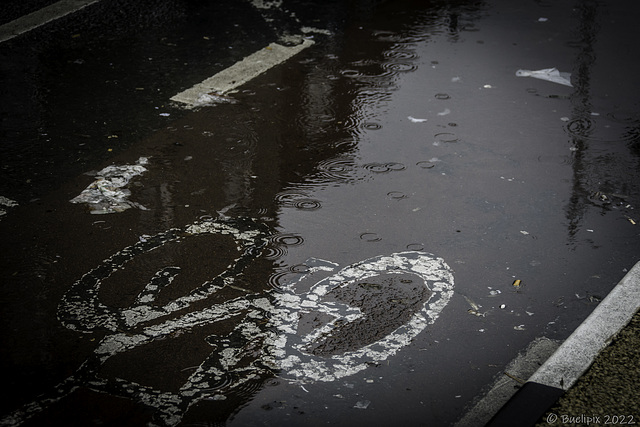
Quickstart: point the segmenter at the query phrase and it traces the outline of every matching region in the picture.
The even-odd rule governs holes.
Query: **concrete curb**
[[[491,385],[489,390],[455,423],[453,427],[476,427],[484,425],[510,400],[525,381],[520,380],[529,378],[559,347],[562,342],[544,337],[538,337],[531,342],[524,351],[505,366],[503,373]]]
[[[597,356],[629,322],[640,307],[640,261],[634,266],[588,317],[514,395],[493,417],[485,427],[512,426],[532,426],[589,368]]]

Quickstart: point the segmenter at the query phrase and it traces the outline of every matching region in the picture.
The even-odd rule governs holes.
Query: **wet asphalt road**
[[[455,421],[511,359],[536,337],[566,338],[638,259],[640,116],[635,78],[640,70],[635,50],[637,6],[630,1],[613,5],[596,2],[434,2],[218,2],[212,4],[178,1],[129,3],[105,0],[0,45],[1,80],[0,195],[17,203],[0,216],[2,259],[2,371],[11,395],[2,401],[3,417],[25,406],[73,375],[80,385],[24,425],[136,425],[179,422],[158,418],[157,407],[174,408],[160,397],[149,406],[140,403],[150,390],[175,394],[193,379],[203,360],[223,358],[223,348],[238,350],[239,360],[206,387],[195,388],[203,397],[181,416],[183,425],[226,422],[230,425],[390,425],[446,425]],[[396,353],[353,374],[330,381],[292,381],[286,368],[263,367],[273,348],[264,343],[278,335],[282,312],[270,306],[293,283],[307,290],[312,282],[297,282],[304,273],[327,275],[360,260],[409,251],[431,253],[447,262],[455,279],[454,293],[430,324]],[[411,290],[408,276],[396,281],[381,276],[327,296],[333,303],[345,302],[368,313],[367,321],[336,329],[329,352],[316,351],[316,361],[372,344],[425,303],[445,300]],[[235,226],[235,218],[252,218],[265,237],[242,272],[213,295],[164,317],[186,321],[173,329],[155,319],[150,327],[104,320],[142,306],[141,297],[152,298],[148,283],[165,286],[148,307],[169,307],[172,301],[197,291],[244,254],[229,235],[188,232],[188,225],[217,218]],[[234,101],[188,111],[168,99],[288,34],[300,34],[305,26],[316,44],[229,94]],[[96,172],[109,165],[132,165],[143,156],[150,162],[127,186],[133,206],[121,213],[91,215],[84,205],[69,202],[95,180]],[[63,304],[74,284],[89,283],[97,277],[96,305],[73,314],[79,318],[104,312],[102,325],[74,331]],[[255,305],[220,321],[187,326],[190,316],[227,301],[251,301]],[[153,325],[166,326],[162,335],[96,362],[100,349],[116,337],[126,341],[149,335]],[[571,73],[572,87],[516,75],[516,70],[553,68]],[[320,307],[299,314],[299,334],[308,334],[330,320]],[[141,254],[111,263],[116,273],[92,270],[133,244]],[[14,18],[46,4],[24,2],[6,13]],[[120,380],[146,387],[130,395]],[[160,270],[172,279],[150,281]],[[192,403],[183,392],[181,410]]]

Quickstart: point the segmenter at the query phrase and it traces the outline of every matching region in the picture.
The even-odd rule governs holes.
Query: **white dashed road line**
[[[73,13],[83,8],[99,1],[100,0],[62,0],[58,2],[31,13],[1,26],[0,27],[0,43],[11,39],[19,35],[41,26],[47,23],[60,18],[68,14]]]
[[[215,95],[222,95],[242,85],[273,67],[287,60],[304,49],[314,44],[313,40],[305,39],[301,44],[290,47],[274,43],[252,54],[240,61],[213,76],[194,86],[172,97],[171,100],[192,106],[202,103],[202,97],[212,93]]]

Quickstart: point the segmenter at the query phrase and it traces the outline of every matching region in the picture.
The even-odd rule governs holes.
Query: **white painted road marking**
[[[196,302],[206,300],[224,287],[233,287],[235,281],[254,258],[259,256],[269,234],[268,228],[249,218],[200,221],[182,229],[172,229],[144,239],[118,252],[78,280],[64,296],[58,308],[58,318],[67,329],[89,333],[95,330],[112,331],[102,339],[93,353],[74,373],[51,390],[0,421],[0,425],[19,424],[82,386],[93,390],[132,399],[156,410],[154,424],[164,426],[175,426],[191,406],[202,400],[224,400],[229,391],[249,381],[275,375],[299,383],[336,380],[359,372],[394,355],[437,319],[453,294],[453,274],[444,260],[426,252],[409,251],[379,256],[352,264],[319,281],[316,273],[334,272],[338,265],[329,261],[307,260],[309,270],[297,280],[282,286],[277,292],[253,293],[187,311]],[[162,306],[155,304],[156,297],[181,271],[180,266],[167,266],[157,271],[129,308],[105,306],[98,297],[102,282],[138,255],[159,249],[164,244],[206,234],[231,236],[235,240],[239,257],[231,262],[225,271],[197,287],[193,291]],[[406,275],[417,276],[416,286],[425,286],[429,293],[407,320],[392,331],[368,345],[326,356],[317,356],[307,347],[322,335],[335,335],[348,340],[340,326],[367,316],[359,308],[327,298],[332,291],[359,286],[363,281],[378,276],[403,274],[404,284],[413,282]],[[160,390],[120,378],[114,381],[100,377],[100,367],[113,356],[139,348],[160,339],[236,317],[237,326],[227,335],[210,335],[206,340],[213,348],[209,356],[194,370],[180,389],[174,392]],[[317,313],[326,316],[326,321],[308,333],[299,330],[300,314]],[[315,283],[306,293],[297,288],[304,279]]]
[[[126,186],[133,177],[140,175],[147,170],[143,165],[149,164],[147,157],[140,157],[135,165],[123,165],[119,166],[113,165],[104,168],[96,174],[96,180],[85,189],[81,194],[70,200],[71,203],[80,203],[87,204],[91,209],[91,214],[105,214],[117,212],[121,212],[132,207],[137,207],[141,209],[146,210],[142,205],[128,200],[130,193]]]
[[[276,43],[272,43],[268,46],[256,52],[213,76],[194,86],[172,97],[172,101],[183,103],[189,106],[194,106],[198,105],[198,100],[204,95],[211,93],[218,95],[222,95],[244,84],[273,67],[285,61],[298,53],[304,49],[314,44],[313,40],[305,39],[301,44],[290,47],[280,45]]]
[[[31,13],[1,26],[0,27],[0,43],[11,39],[19,35],[41,26],[47,23],[67,15],[99,1],[100,0],[62,0],[58,2]]]
[[[443,259],[424,252],[407,251],[372,258],[350,265],[333,275],[316,283],[308,293],[300,295],[296,293],[296,281],[282,288],[282,292],[276,294],[278,310],[272,314],[275,326],[281,333],[276,337],[282,344],[275,343],[270,354],[276,356],[275,362],[280,370],[280,376],[302,382],[319,381],[327,382],[355,374],[373,364],[385,361],[411,342],[426,326],[435,322],[453,294],[454,280],[450,268]],[[419,311],[415,312],[407,322],[376,342],[357,349],[328,357],[314,357],[305,350],[308,345],[323,335],[331,333],[337,325],[355,321],[363,316],[359,309],[343,304],[322,302],[323,298],[333,290],[355,285],[359,282],[383,274],[410,274],[418,277],[431,293]],[[286,343],[287,338],[291,339],[295,337],[298,326],[298,314],[304,311],[312,311],[326,314],[335,319],[324,326],[317,328],[307,336],[299,337],[298,343]],[[285,347],[293,351],[285,351]]]

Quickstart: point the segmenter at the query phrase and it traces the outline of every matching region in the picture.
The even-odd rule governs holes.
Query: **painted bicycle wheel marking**
[[[268,240],[268,229],[250,219],[220,219],[196,223],[184,228],[165,231],[118,252],[78,280],[64,296],[58,310],[58,318],[68,329],[89,332],[99,329],[110,331],[101,341],[91,356],[68,378],[47,394],[0,421],[0,425],[18,424],[81,386],[110,394],[129,398],[156,409],[156,425],[169,426],[177,424],[192,405],[204,399],[222,400],[229,391],[248,381],[275,374],[293,382],[333,381],[362,371],[370,364],[386,360],[408,344],[428,325],[435,321],[453,294],[453,276],[445,261],[425,252],[408,251],[374,257],[348,266],[336,272],[338,265],[329,261],[310,259],[297,279],[274,292],[250,294],[189,312],[189,307],[194,303],[208,298],[224,287],[233,287],[236,279],[250,262],[257,257]],[[153,305],[160,290],[170,285],[181,269],[177,266],[166,266],[156,272],[129,308],[108,307],[99,301],[98,292],[103,281],[137,255],[156,250],[166,244],[202,234],[221,234],[233,237],[240,256],[229,264],[224,272],[207,281],[188,294],[162,306]],[[177,392],[160,391],[122,378],[106,379],[99,376],[100,367],[111,357],[151,343],[160,338],[240,316],[241,320],[227,336],[210,335],[206,341],[213,346],[212,352],[195,370]],[[368,314],[365,306],[354,306],[339,299],[340,295],[361,295],[370,289],[381,298],[394,292],[412,297],[410,313],[404,313],[401,324],[379,336],[370,336],[370,342],[356,348],[334,348],[329,352],[318,351],[318,347],[331,341],[349,340],[350,331],[376,321],[376,316]],[[316,313],[323,322],[306,333],[299,320],[309,313]],[[314,284],[305,291],[300,291],[309,280]],[[331,275],[314,282],[318,275]],[[402,289],[409,282],[413,288]],[[252,356],[247,364],[248,350]]]
[[[408,251],[389,255],[375,257],[349,266],[337,273],[316,283],[306,295],[298,296],[294,294],[297,282],[292,283],[286,293],[276,295],[282,308],[277,314],[281,316],[278,327],[284,337],[293,330],[291,318],[297,319],[297,312],[314,310],[335,317],[334,321],[299,339],[297,343],[291,343],[290,347],[298,352],[286,354],[282,349],[282,344],[275,344],[273,354],[282,356],[278,363],[286,376],[302,381],[331,381],[354,374],[366,368],[369,363],[378,363],[392,356],[415,337],[429,324],[434,322],[453,294],[453,277],[449,268],[443,260],[425,252]],[[335,329],[337,320],[355,321],[363,315],[357,308],[346,306],[336,303],[323,303],[321,299],[333,290],[356,284],[360,281],[380,275],[381,273],[392,274],[410,273],[422,280],[432,293],[427,303],[418,311],[412,315],[409,321],[380,340],[356,350],[325,358],[314,357],[305,352],[305,348],[313,341]]]

